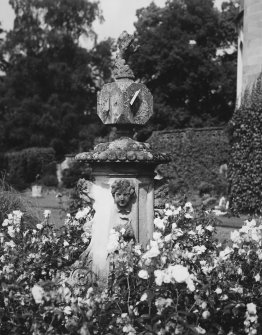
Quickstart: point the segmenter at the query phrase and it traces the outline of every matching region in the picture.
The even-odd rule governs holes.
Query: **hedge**
[[[18,189],[23,189],[27,187],[36,181],[37,176],[44,179],[48,176],[54,176],[56,179],[56,171],[55,152],[53,148],[41,148],[35,147],[22,150],[17,152],[7,153],[7,181],[13,186]]]
[[[231,156],[229,164],[230,201],[231,207],[236,209],[239,213],[254,213],[261,214],[262,190],[262,73],[258,78],[250,90],[247,89],[243,98],[240,108],[236,110],[230,123],[231,137]]]
[[[159,131],[154,133],[148,141],[155,150],[162,152],[166,152],[171,154],[172,162],[166,165],[161,165],[159,168],[163,175],[169,179],[169,187],[172,194],[193,192],[204,193],[212,193],[216,195],[226,195],[228,186],[226,176],[220,173],[220,166],[227,163],[229,158],[229,147],[228,138],[223,128],[203,128],[199,129],[189,129],[170,131]]]

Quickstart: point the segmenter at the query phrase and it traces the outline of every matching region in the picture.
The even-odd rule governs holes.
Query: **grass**
[[[32,208],[37,212],[39,217],[43,220],[43,214],[44,210],[50,210],[51,212],[50,223],[57,227],[57,228],[63,225],[67,213],[69,194],[69,190],[62,190],[45,188],[42,193],[42,197],[38,198],[32,198],[31,194],[31,190],[29,189],[21,193],[21,197],[27,201],[31,203]],[[63,196],[59,197],[56,195],[60,194]]]
[[[34,225],[41,220],[36,209],[32,207],[31,202],[27,199],[23,198],[20,193],[19,193],[6,183],[4,179],[0,179],[0,223],[2,223],[9,213],[15,210],[19,210],[23,212],[25,221],[30,225]]]

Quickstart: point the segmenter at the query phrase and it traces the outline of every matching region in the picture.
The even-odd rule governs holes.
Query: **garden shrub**
[[[68,169],[63,170],[62,174],[62,178],[63,186],[67,188],[71,188],[70,197],[68,205],[68,212],[71,214],[75,214],[79,208],[83,206],[83,200],[79,197],[79,193],[76,187],[77,182],[78,180],[83,178],[87,180],[91,180],[91,168],[86,164],[81,163],[77,161],[73,161],[70,165]]]
[[[165,177],[169,179],[170,194],[198,193],[202,193],[203,184],[209,184],[209,190],[213,192],[211,194],[217,196],[226,195],[228,186],[226,176],[220,173],[220,166],[228,162],[229,156],[229,145],[227,136],[222,128],[205,128],[201,129],[191,129],[168,131],[160,131],[154,132],[148,141],[156,151],[170,153],[172,161],[169,164],[160,166],[160,170]]]
[[[0,249],[0,260],[1,264],[0,277],[1,282],[0,291],[1,318],[0,331],[4,334],[64,335],[69,334],[89,335],[98,334],[158,334],[165,335],[178,334],[185,335],[206,334],[211,335],[224,334],[229,335],[262,334],[262,313],[261,290],[262,229],[261,220],[248,220],[240,230],[231,233],[231,244],[223,246],[214,239],[216,219],[206,212],[195,212],[190,203],[185,203],[182,208],[168,205],[162,210],[158,210],[154,221],[155,229],[152,240],[146,249],[125,239],[125,231],[120,227],[112,230],[107,248],[109,252],[110,273],[107,288],[85,277],[78,278],[86,283],[80,288],[74,286],[70,280],[70,266],[78,259],[81,252],[88,246],[90,239],[88,224],[91,219],[91,208],[84,208],[77,213],[75,217],[68,216],[61,232],[55,232],[48,222],[49,213],[45,213],[45,220],[33,229],[26,229],[21,214],[13,213],[3,223],[0,230],[6,234],[6,239]]]
[[[41,182],[44,186],[51,187],[57,187],[58,183],[57,177],[54,175],[45,175],[41,178]]]
[[[63,186],[66,188],[74,188],[77,183],[78,180],[82,178],[89,180],[90,180],[91,174],[91,169],[88,165],[77,161],[73,161],[72,163],[71,161],[69,168],[63,170],[62,174],[62,178]]]
[[[55,178],[56,176],[55,151],[51,148],[39,148],[38,147],[25,149],[17,152],[7,153],[8,167],[8,172],[7,179],[9,183],[18,189],[23,189],[29,186],[36,181],[36,177],[39,175],[41,178],[47,175],[53,175]]]
[[[33,210],[30,202],[24,198],[15,190],[9,185],[6,183],[5,179],[0,179],[0,223],[2,223],[7,217],[10,212],[17,210],[24,212],[24,218],[28,225],[34,226],[40,221],[39,216],[36,210]]]
[[[240,108],[236,110],[230,123],[229,128],[231,132],[231,151],[229,167],[230,199],[230,203],[231,207],[242,213],[261,213],[262,193],[262,83],[262,73],[253,86],[251,90],[247,90],[243,98]]]
[[[7,166],[7,159],[5,153],[0,152],[0,173],[4,174],[6,172]]]

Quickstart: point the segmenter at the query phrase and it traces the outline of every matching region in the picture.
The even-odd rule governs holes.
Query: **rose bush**
[[[261,311],[262,297],[261,274],[262,244],[262,226],[259,218],[247,221],[239,231],[232,232],[231,239],[226,245],[222,245],[215,238],[216,219],[210,214],[205,212],[195,212],[189,202],[183,208],[166,205],[165,209],[157,212],[154,223],[155,227],[153,238],[145,249],[140,245],[126,239],[125,229],[116,229],[111,232],[108,246],[110,270],[107,286],[101,285],[94,280],[78,290],[70,282],[70,267],[87,247],[90,239],[89,222],[91,215],[91,209],[83,209],[77,213],[75,217],[68,217],[62,229],[55,231],[48,223],[50,213],[45,212],[45,220],[34,229],[27,228],[21,212],[11,213],[2,224],[1,231],[5,236],[1,246],[0,260],[1,264],[0,277],[1,282],[0,305],[0,329],[2,334],[78,334],[82,335],[95,334],[225,334],[262,334],[262,315]]]

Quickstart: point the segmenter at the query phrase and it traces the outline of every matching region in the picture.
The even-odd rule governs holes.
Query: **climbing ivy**
[[[262,72],[253,85],[251,89],[247,89],[242,100],[240,108],[236,110],[230,123],[231,143],[231,152],[229,166],[230,202],[232,207],[243,213],[261,213],[262,193]]]

